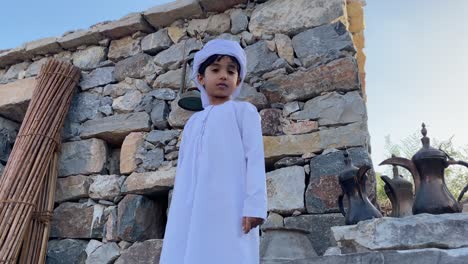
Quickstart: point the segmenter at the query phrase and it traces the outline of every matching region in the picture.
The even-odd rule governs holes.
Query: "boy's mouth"
[[[228,85],[223,83],[219,83],[218,85],[217,83],[217,87],[223,89],[227,89],[228,87]]]

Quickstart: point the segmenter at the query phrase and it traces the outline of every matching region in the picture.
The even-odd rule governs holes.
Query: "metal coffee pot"
[[[413,186],[411,182],[405,180],[403,176],[399,174],[398,169],[395,164],[393,167],[393,178],[383,175],[381,177],[385,184],[384,188],[386,193],[392,204],[392,212],[390,216],[395,217],[403,217],[407,216],[412,215],[413,198]],[[396,156],[392,155],[393,159]]]
[[[412,208],[413,214],[428,213],[432,214],[455,213],[462,211],[462,207],[449,191],[445,182],[444,170],[450,165],[458,164],[468,167],[468,163],[461,161],[456,161],[451,158],[443,151],[430,146],[430,140],[427,136],[427,130],[423,122],[421,132],[423,136],[421,140],[423,147],[413,156],[411,160],[399,157],[393,157],[383,161],[380,165],[388,164],[401,166],[409,170],[413,177],[415,186],[415,194],[414,203]],[[460,195],[459,200],[463,197],[464,191]]]
[[[367,172],[371,168],[369,165],[365,165],[358,168],[353,165],[348,153],[346,150],[344,153],[345,160],[344,158],[345,167],[339,176],[339,182],[343,192],[338,199],[338,203],[340,211],[345,217],[345,223],[348,225],[352,225],[364,220],[383,217],[382,215],[372,204],[369,200],[366,190]],[[343,199],[345,195],[347,197],[348,209],[346,212],[344,208]]]

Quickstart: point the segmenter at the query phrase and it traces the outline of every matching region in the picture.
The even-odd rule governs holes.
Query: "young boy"
[[[161,264],[259,264],[259,233],[258,226],[266,219],[267,209],[266,182],[263,145],[260,118],[256,108],[252,104],[233,100],[240,94],[241,86],[246,74],[246,54],[237,42],[225,40],[212,40],[206,44],[204,48],[196,54],[193,67],[193,76],[201,93],[204,110],[194,114],[185,125],[179,153],[176,178],[160,261]]]

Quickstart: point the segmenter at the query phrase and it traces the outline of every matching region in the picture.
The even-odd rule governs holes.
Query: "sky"
[[[368,0],[365,9],[366,30],[365,28],[367,61],[366,68],[368,123],[371,136],[372,156],[376,171],[384,171],[376,165],[386,158],[385,143],[385,136],[389,135],[393,142],[398,142],[403,138],[419,130],[422,122],[426,123],[429,137],[434,137],[441,140],[454,136],[454,144],[461,146],[468,145],[468,106],[466,102],[468,98],[468,26],[468,1],[464,0],[443,1],[439,0],[394,0],[390,1]],[[2,2],[2,13],[7,15],[0,16],[0,50],[19,46],[25,42],[51,36],[60,36],[67,31],[77,29],[84,29],[98,22],[118,19],[132,12],[139,12],[160,4],[171,2],[171,0],[101,0],[97,1],[85,0],[74,2],[52,0],[32,1],[19,0]]]

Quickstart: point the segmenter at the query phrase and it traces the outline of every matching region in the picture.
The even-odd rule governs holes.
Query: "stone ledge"
[[[36,78],[28,78],[26,79],[17,80],[17,81],[2,85],[0,85],[0,115],[12,120],[19,122],[23,119],[32,96],[34,90],[36,85]]]
[[[93,45],[98,44],[100,40],[104,39],[104,36],[103,36],[98,32],[94,30],[88,29],[84,30],[78,30],[71,33],[65,35],[61,37],[57,40],[60,46],[65,49],[72,49],[82,45]]]
[[[105,23],[98,24],[92,27],[92,29],[111,39],[118,39],[126,36],[130,36],[134,33],[139,31],[143,32],[148,33],[154,32],[154,30],[143,17],[141,13],[131,13],[121,19]]]
[[[203,15],[203,12],[197,0],[180,0],[173,2],[151,8],[143,13],[145,18],[153,27],[158,28],[166,26],[179,19],[184,18],[190,18]]]
[[[236,5],[240,4],[244,4],[248,2],[247,0],[225,0],[221,1],[217,0],[199,0],[200,4],[205,11],[208,12],[222,12]]]
[[[28,55],[32,57],[36,55],[39,55],[54,54],[58,53],[63,50],[57,41],[59,39],[56,37],[47,37],[49,38],[44,38],[32,41],[25,44],[26,45],[25,50]]]

